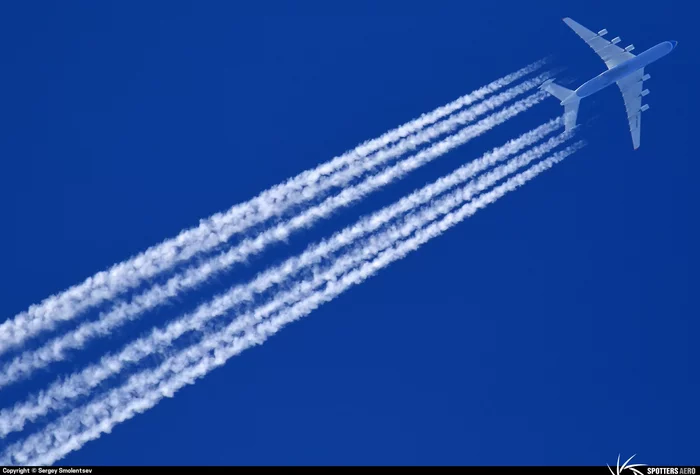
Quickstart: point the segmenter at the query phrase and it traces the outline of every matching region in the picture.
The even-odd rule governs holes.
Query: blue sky
[[[601,464],[636,453],[639,463],[698,464],[697,355],[693,342],[700,326],[691,270],[697,263],[698,165],[690,137],[697,131],[695,78],[698,73],[694,13],[686,2],[548,2],[395,2],[338,4],[271,2],[256,12],[228,2],[85,2],[3,5],[0,10],[1,111],[0,248],[0,313],[4,319],[57,292],[301,171],[548,54],[574,87],[603,70],[603,63],[560,19],[568,15],[593,30],[604,28],[641,51],[663,40],[679,40],[678,49],[651,67],[641,149],[633,152],[619,92],[612,87],[582,103],[580,118],[588,147],[389,268],[169,399],[62,460],[70,464]],[[163,322],[272,263],[560,113],[558,102],[551,98],[526,113],[260,257],[202,289],[25,382],[0,393],[2,406],[117,347],[156,323]]]

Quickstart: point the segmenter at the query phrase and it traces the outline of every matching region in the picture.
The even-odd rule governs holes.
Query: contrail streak
[[[283,310],[274,318],[262,322],[244,334],[229,341],[223,341],[215,335],[209,337],[204,341],[212,354],[203,359],[188,360],[190,353],[197,355],[200,344],[195,345],[195,351],[183,351],[184,359],[167,369],[174,374],[171,378],[163,380],[157,369],[144,371],[131,377],[125,385],[51,423],[42,431],[14,445],[5,452],[0,462],[7,465],[15,463],[35,465],[44,465],[52,463],[71,451],[78,449],[88,441],[99,437],[101,433],[108,432],[116,425],[153,406],[164,397],[170,397],[178,390],[194,381],[249,347],[261,343],[288,323],[308,314],[323,303],[331,300],[350,287],[360,283],[391,263],[402,258],[425,243],[504,195],[522,185],[574,152],[582,146],[580,142],[536,164],[436,222],[418,231],[410,238],[382,252],[374,259],[363,264],[357,269],[346,274],[337,280],[330,280],[322,291],[317,292],[297,304]]]
[[[62,406],[65,401],[85,395],[108,378],[121,371],[126,364],[132,364],[168,345],[188,331],[197,330],[210,320],[231,310],[242,301],[251,299],[255,293],[260,293],[292,276],[302,268],[316,264],[333,253],[381,227],[403,213],[430,202],[437,196],[455,186],[468,180],[478,173],[516,153],[561,127],[562,118],[556,118],[512,140],[430,184],[348,227],[293,258],[258,275],[252,282],[236,286],[210,303],[201,305],[197,310],[172,322],[164,330],[155,329],[149,337],[137,339],[117,354],[105,356],[98,364],[92,365],[62,381],[54,382],[47,390],[12,408],[0,411],[0,437],[22,429],[27,420],[32,420]],[[571,134],[565,133],[552,138],[508,163],[482,176],[462,190],[462,199],[468,199],[466,194],[480,191],[515,171],[514,167],[520,167],[541,156],[568,139]],[[411,219],[412,230],[437,217],[427,213],[446,213],[450,209],[443,209],[442,202],[452,203],[453,199],[443,199],[420,215]],[[371,244],[362,244],[363,248],[373,247]]]
[[[54,338],[39,348],[22,353],[5,365],[0,373],[0,388],[26,377],[35,370],[65,358],[68,350],[82,347],[89,340],[105,335],[129,321],[137,318],[145,312],[163,304],[180,293],[201,284],[217,273],[221,272],[259,252],[272,243],[286,239],[292,232],[308,227],[339,209],[348,206],[369,194],[480,135],[540,102],[548,94],[540,91],[473,124],[410,157],[405,159],[377,174],[373,175],[312,207],[293,218],[264,231],[254,238],[247,238],[227,251],[204,262],[196,268],[192,268],[171,278],[165,284],[155,285],[129,302],[122,302],[96,320],[84,323],[75,330]],[[554,127],[555,119],[548,127]]]
[[[62,381],[55,382],[46,390],[13,408],[0,411],[0,437],[5,437],[8,433],[21,430],[25,423],[62,406],[65,401],[85,395],[108,378],[121,371],[126,364],[132,364],[168,345],[188,331],[197,330],[210,320],[230,311],[241,301],[250,300],[254,294],[262,292],[290,277],[304,267],[316,264],[333,253],[381,227],[403,213],[427,203],[437,196],[500,161],[541,139],[561,126],[562,118],[557,118],[527,132],[447,175],[367,217],[360,219],[356,224],[309,248],[299,256],[291,258],[279,265],[258,275],[252,282],[234,287],[229,291],[168,325],[164,330],[155,329],[149,337],[137,339],[117,354],[105,356],[98,364],[92,365]],[[465,187],[461,192],[461,199],[465,200],[521,167],[540,157],[569,138],[571,133],[563,133],[530,150],[507,164],[491,171]],[[409,221],[411,231],[449,210],[442,203],[453,203],[455,199],[451,196],[442,199],[435,205]],[[372,242],[378,239],[375,235],[361,248],[373,248]]]
[[[183,231],[177,236],[150,248],[138,255],[98,273],[79,284],[52,296],[22,312],[0,325],[0,354],[34,336],[52,328],[61,321],[69,320],[88,309],[93,307],[138,284],[143,280],[154,276],[200,252],[209,250],[226,241],[230,236],[285,210],[294,203],[314,198],[308,191],[335,173],[398,140],[414,133],[459,109],[475,102],[542,67],[547,61],[541,60],[494,82],[388,132],[376,139],[364,143],[348,152],[269,189],[247,202],[234,206],[224,213],[218,213],[200,222],[199,226]]]

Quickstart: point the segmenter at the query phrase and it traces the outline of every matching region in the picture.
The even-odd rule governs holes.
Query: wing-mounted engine
[[[630,45],[624,50],[615,44],[621,41],[620,37],[615,37],[611,42],[602,37],[608,34],[608,29],[600,29],[597,33],[589,29],[567,17],[562,20],[581,38],[586,42],[605,63],[609,70],[625,61],[635,56],[630,52],[635,46]]]
[[[646,81],[650,79],[650,74],[644,74],[641,79],[642,83],[644,81]]]
[[[650,107],[649,104],[647,104],[643,105],[640,109],[640,113],[641,112],[647,111]]]
[[[641,91],[640,95],[643,97],[649,94],[651,92],[647,89],[645,89]]]

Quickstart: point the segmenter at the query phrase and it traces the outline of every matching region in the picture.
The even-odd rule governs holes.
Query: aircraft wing
[[[642,106],[642,96],[647,94],[648,90],[643,92],[643,83],[642,78],[644,73],[642,68],[629,76],[616,82],[623,96],[624,103],[626,110],[634,149],[639,148],[640,144]],[[648,108],[647,104],[644,108]]]
[[[621,47],[615,46],[620,40],[619,36],[611,41],[606,40],[602,36],[607,34],[607,30],[602,30],[597,34],[568,17],[562,20],[597,53],[605,63],[608,69],[610,69],[619,64],[635,56]]]

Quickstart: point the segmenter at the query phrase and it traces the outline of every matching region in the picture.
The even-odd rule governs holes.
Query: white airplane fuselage
[[[571,96],[561,101],[561,105],[565,105],[570,102],[579,100],[589,96],[613,84],[654,62],[670,53],[677,45],[677,41],[664,41],[652,47],[640,54],[612,68],[589,80],[576,89]]]

